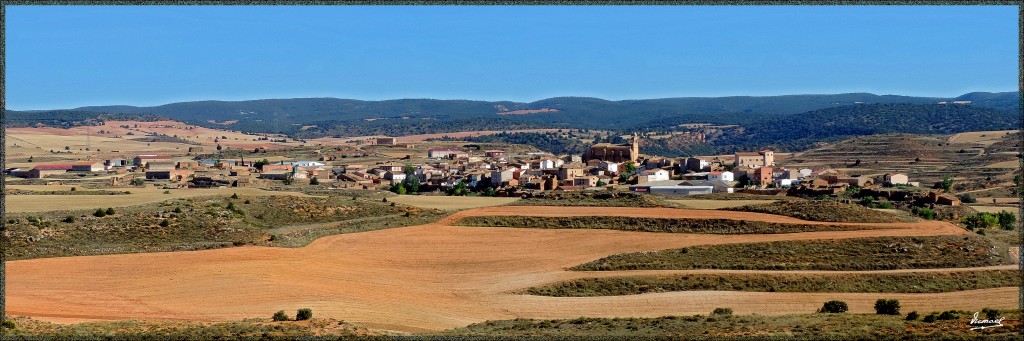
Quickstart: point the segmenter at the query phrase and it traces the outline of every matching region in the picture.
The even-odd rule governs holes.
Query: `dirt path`
[[[453,328],[487,320],[523,317],[556,318],[706,314],[717,307],[732,307],[737,314],[778,314],[814,312],[825,300],[839,299],[849,302],[851,312],[870,312],[879,294],[834,293],[680,292],[611,297],[561,298],[508,294],[516,289],[595,274],[566,272],[562,269],[612,254],[707,244],[896,235],[943,235],[968,233],[952,224],[933,221],[892,224],[900,229],[818,232],[770,235],[711,235],[651,233],[602,230],[521,229],[447,226],[453,220],[472,215],[531,215],[554,216],[609,215],[692,218],[720,218],[802,223],[799,219],[757,213],[655,208],[548,207],[486,207],[461,212],[433,224],[324,237],[303,248],[240,247],[214,250],[40,259],[9,262],[7,267],[7,313],[64,322],[76,319],[182,319],[216,321],[270,316],[274,311],[310,307],[317,316],[338,318],[368,327],[412,332]],[[1015,308],[1018,288],[998,288],[945,294],[882,294],[900,300],[905,310],[928,311],[951,309]]]

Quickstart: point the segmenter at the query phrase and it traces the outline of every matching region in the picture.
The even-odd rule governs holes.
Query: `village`
[[[465,195],[476,192],[481,195],[501,197],[527,197],[546,191],[592,191],[621,190],[671,196],[682,196],[721,193],[743,193],[761,195],[796,195],[808,197],[837,196],[852,188],[879,190],[874,194],[895,200],[924,200],[925,204],[960,205],[959,198],[939,190],[924,190],[904,173],[888,173],[880,176],[854,175],[827,167],[811,168],[786,167],[777,163],[773,150],[737,152],[731,160],[717,156],[670,158],[640,154],[638,134],[633,134],[627,144],[595,143],[582,155],[554,155],[543,152],[512,153],[496,149],[481,149],[479,145],[425,149],[425,155],[408,155],[367,162],[358,162],[372,152],[361,148],[368,147],[404,150],[416,146],[394,137],[377,137],[354,141],[356,146],[322,147],[316,151],[317,160],[296,160],[277,157],[272,162],[258,155],[220,158],[217,154],[203,154],[203,147],[190,147],[187,155],[142,154],[132,157],[62,163],[44,163],[29,167],[10,168],[4,171],[12,177],[50,179],[59,183],[61,178],[90,175],[107,178],[111,187],[152,185],[163,188],[260,187],[278,184],[308,184],[350,189],[387,190],[400,194],[434,194]]]

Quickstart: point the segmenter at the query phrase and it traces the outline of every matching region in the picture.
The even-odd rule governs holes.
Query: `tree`
[[[107,208],[105,212],[106,215],[113,215],[115,214],[115,210],[112,208]]]
[[[311,319],[313,315],[312,310],[309,308],[301,308],[303,309],[299,309],[296,316],[296,320],[298,321]]]
[[[597,187],[602,187],[607,185],[608,184],[604,182],[599,180],[596,184]]]
[[[314,176],[315,177],[311,177],[309,183],[311,185],[318,185],[319,183],[318,178]]]
[[[135,186],[140,186],[144,185],[145,181],[143,178],[133,178],[131,182],[132,185]]]
[[[222,147],[219,143],[216,147],[217,152],[218,151],[221,151],[222,149]]]
[[[489,197],[493,197],[497,195],[497,191],[492,187],[487,187],[483,192],[484,195]]]
[[[822,308],[818,311],[825,313],[843,313],[848,311],[848,306],[846,302],[837,300],[832,300],[824,303]]]
[[[953,181],[949,176],[945,176],[942,181],[937,183],[934,187],[935,188],[942,189],[946,192],[950,192],[952,187]]]
[[[413,174],[413,175],[407,173],[405,178],[402,183],[407,189],[409,193],[419,193],[421,183],[419,178]]]
[[[883,315],[900,315],[900,306],[899,301],[895,299],[878,299],[875,304],[874,307],[876,311],[876,314]]]
[[[391,187],[390,191],[400,195],[407,194],[407,190],[403,185],[402,183],[396,183]]]
[[[623,165],[624,171],[627,174],[631,174],[636,171],[636,166],[634,162],[632,161],[628,161]]]
[[[102,217],[106,216],[106,211],[100,208],[99,208],[92,214],[96,217]]]
[[[917,311],[913,311],[909,313],[908,313],[905,319],[905,320],[909,321],[913,321],[917,320],[920,316],[918,312]]]
[[[1000,211],[997,216],[998,223],[1001,228],[1005,230],[1014,230],[1016,223],[1016,219],[1015,215],[1011,212],[1007,211]]]
[[[466,182],[461,180],[453,187],[453,188],[448,191],[448,194],[452,196],[464,196],[466,195],[468,191],[466,187]]]
[[[273,321],[288,321],[289,319],[288,315],[282,310],[277,312],[272,316]]]

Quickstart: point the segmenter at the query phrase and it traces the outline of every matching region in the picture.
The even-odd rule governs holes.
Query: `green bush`
[[[920,317],[918,312],[916,311],[912,311],[906,316],[906,320],[909,321],[914,321],[918,319]]]
[[[912,213],[918,216],[929,220],[934,219],[935,215],[934,211],[929,208],[923,207],[915,207],[912,209]]]
[[[819,312],[830,313],[843,313],[848,311],[848,306],[846,302],[842,301],[835,300],[831,300],[824,303],[823,307],[821,308]]]
[[[973,196],[970,194],[963,194],[957,197],[964,203],[976,203],[977,199]]]
[[[142,178],[133,178],[131,182],[132,185],[135,186],[141,186],[145,184],[145,180]]]
[[[1001,311],[994,309],[989,308],[985,307],[987,308],[983,308],[981,312],[985,314],[986,318],[986,319],[993,320],[998,318]]]
[[[319,183],[317,177],[311,177],[309,181],[309,184],[312,185],[318,185]]]
[[[308,320],[312,318],[313,314],[311,309],[309,308],[303,308],[298,310],[296,317],[297,322],[298,321],[303,320]]]
[[[874,307],[876,311],[876,314],[883,315],[900,315],[900,306],[899,301],[895,299],[878,299],[875,304]]]
[[[282,310],[275,313],[272,318],[273,321],[288,321],[289,319],[288,315]]]
[[[730,308],[716,308],[712,313],[712,315],[732,315],[734,311]]]
[[[74,223],[75,221],[75,217],[73,216],[68,216],[62,220],[62,222],[67,223]]]
[[[2,320],[4,321],[0,322],[0,326],[2,326],[2,328],[11,329],[16,329],[16,327],[13,321],[9,320]]]
[[[958,318],[959,317],[959,313],[955,311],[951,310],[949,311],[945,311],[940,314],[939,315],[937,319],[940,320],[953,320]]]
[[[231,197],[233,199],[237,199],[240,197],[236,194],[238,193],[233,193]]]
[[[931,323],[936,321],[938,314],[939,313],[933,312],[923,318],[923,322]]]
[[[98,209],[92,214],[97,217],[102,217],[106,216],[106,211],[102,209]]]
[[[1016,223],[1016,219],[1015,215],[1011,212],[1007,211],[1000,211],[997,216],[998,223],[1001,228],[1005,230],[1014,230]]]
[[[182,213],[182,209],[180,207],[176,207],[173,211],[174,213],[178,213],[178,214]]]
[[[113,215],[115,214],[115,210],[112,208],[107,208],[105,212],[107,216],[108,215]]]
[[[167,220],[162,220],[159,224],[160,227],[168,227],[169,225],[169,221]]]

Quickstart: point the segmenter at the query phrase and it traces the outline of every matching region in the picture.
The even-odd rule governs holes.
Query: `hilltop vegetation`
[[[842,222],[880,223],[893,222],[905,222],[912,221],[912,218],[903,217],[884,212],[869,209],[859,205],[847,204],[834,201],[820,201],[786,200],[772,203],[725,208],[722,210],[754,212],[789,216],[809,221]]]
[[[888,133],[945,134],[969,131],[1011,129],[1019,127],[1017,92],[1004,93],[971,93],[952,99],[864,94],[806,95],[759,97],[682,98],[613,101],[581,97],[557,97],[529,103],[416,99],[369,101],[328,98],[273,99],[248,101],[210,101],[175,103],[152,107],[106,106],[61,110],[21,112],[8,111],[8,126],[27,126],[39,123],[60,127],[88,124],[114,119],[167,117],[194,125],[253,133],[287,134],[296,139],[382,135],[395,136],[488,130],[495,131],[548,128],[569,129],[599,129],[621,134],[636,132],[659,134],[688,131],[682,124],[703,123],[731,126],[717,131],[704,142],[667,138],[643,140],[641,150],[648,155],[678,156],[726,154],[741,150],[772,148],[781,152],[806,150],[821,142],[834,141],[845,137]],[[503,136],[470,138],[475,142],[498,142],[533,145],[547,152],[579,154],[589,146],[578,138],[538,134],[508,134]],[[506,110],[543,110],[529,115],[499,115]],[[957,99],[973,99],[970,105],[934,104]]]
[[[787,241],[774,242],[709,245],[652,252],[642,252],[614,255],[574,267],[573,270],[589,271],[707,269],[762,270],[881,270],[972,267],[1011,264],[1005,249],[999,251],[989,240],[977,235],[959,236],[897,237],[878,237],[835,240]]]
[[[788,224],[757,221],[743,221],[728,219],[697,219],[689,218],[683,219],[609,216],[557,217],[502,216],[475,216],[462,219],[455,225],[470,226],[565,229],[604,229],[630,231],[671,233],[730,234],[769,234],[826,231],[838,231],[879,229],[890,228],[883,226]]]
[[[714,142],[716,145],[746,148],[761,148],[772,147],[784,151],[805,149],[815,142],[836,140],[844,137],[892,133],[931,134],[948,134],[970,131],[1015,129],[1021,125],[1018,113],[971,105],[909,104],[860,104],[818,110],[745,124],[743,129]]]

